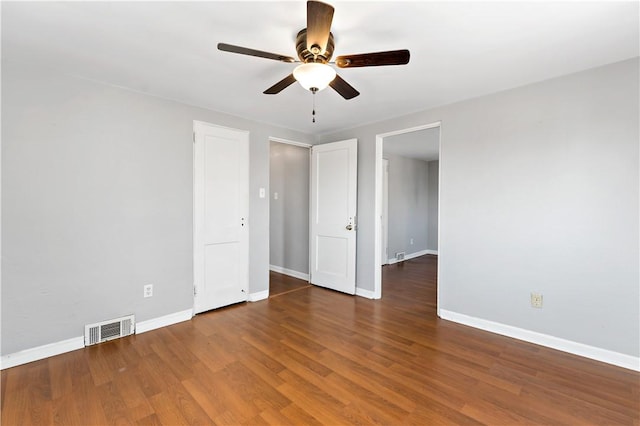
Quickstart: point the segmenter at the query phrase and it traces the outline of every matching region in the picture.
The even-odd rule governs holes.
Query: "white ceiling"
[[[405,157],[417,159],[425,161],[433,161],[439,159],[439,139],[440,127],[426,129],[385,137],[383,140],[383,154],[385,155],[389,153]]]
[[[409,48],[412,62],[405,66],[339,70],[340,75],[362,93],[348,102],[329,88],[316,96],[317,123],[311,124],[312,95],[296,83],[277,95],[265,95],[261,92],[290,73],[295,65],[218,51],[215,44],[223,42],[295,56],[294,37],[306,24],[306,2],[212,2],[2,2],[2,59],[60,71],[74,75],[313,134],[322,134],[466,99],[634,57],[639,55],[639,2],[597,2],[331,2],[336,9],[332,29],[336,43],[335,55]]]

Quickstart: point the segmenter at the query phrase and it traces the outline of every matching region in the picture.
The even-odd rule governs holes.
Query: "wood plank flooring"
[[[270,297],[276,297],[289,292],[298,290],[302,288],[310,286],[309,282],[296,278],[286,275],[270,271],[269,282],[270,287],[269,292]]]
[[[298,425],[385,424],[389,425],[476,424],[556,424],[579,425],[594,424],[639,425],[640,377],[638,373],[440,320],[436,315],[436,257],[427,256],[384,267],[384,298],[378,302],[303,285],[261,302],[239,305],[196,316],[193,320],[2,371],[1,425],[95,425],[128,424],[153,425],[208,424],[235,425],[294,424]]]

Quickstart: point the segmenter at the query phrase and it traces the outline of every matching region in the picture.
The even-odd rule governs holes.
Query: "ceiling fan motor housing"
[[[329,62],[333,54],[335,45],[334,42],[333,34],[329,32],[329,36],[326,49],[322,52],[315,54],[307,49],[307,30],[306,28],[299,31],[296,38],[296,49],[298,56],[302,62],[306,63],[315,62],[325,63]]]

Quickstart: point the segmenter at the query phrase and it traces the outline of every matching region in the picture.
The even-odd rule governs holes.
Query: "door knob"
[[[353,228],[352,224],[348,224],[346,227],[346,230],[350,230],[349,231],[353,229]]]

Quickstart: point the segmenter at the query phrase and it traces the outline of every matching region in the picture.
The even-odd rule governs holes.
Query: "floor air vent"
[[[99,343],[133,334],[135,329],[135,319],[133,314],[128,316],[93,324],[85,325],[85,346],[93,345]]]

